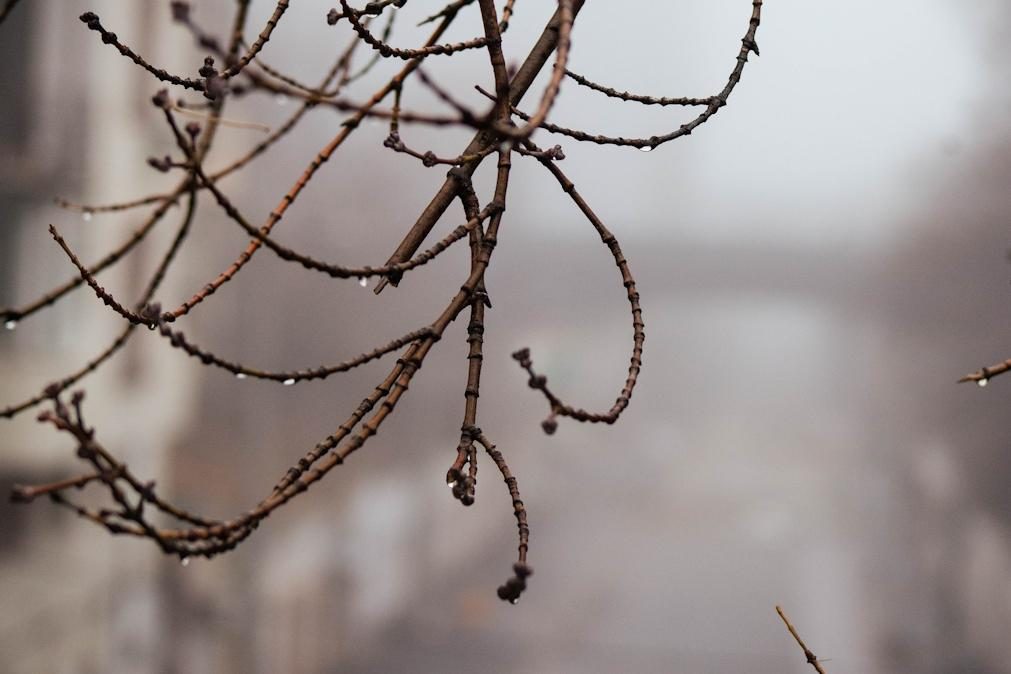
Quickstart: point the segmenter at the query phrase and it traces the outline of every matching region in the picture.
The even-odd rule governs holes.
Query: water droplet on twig
[[[988,385],[989,381],[988,378],[982,378],[978,380],[977,379],[977,384],[980,388],[984,388]]]
[[[291,386],[295,384],[296,380],[293,378],[289,378],[285,380],[284,379],[283,384],[285,386]]]
[[[367,279],[364,277],[359,277],[358,283],[362,288],[366,287],[368,283]]]
[[[83,221],[87,222],[91,221],[93,217],[93,213],[89,210],[84,210],[81,217]]]
[[[188,556],[185,556],[181,557],[180,562],[181,566],[186,567],[188,566],[190,562],[190,558]]]
[[[12,319],[4,322],[4,328],[9,331],[12,331],[16,329],[18,323],[17,320]]]
[[[243,380],[247,378],[246,374],[242,372],[239,372],[235,374],[236,379],[241,380]]]
[[[655,148],[651,145],[649,145],[638,148],[641,152],[647,153],[652,151]]]

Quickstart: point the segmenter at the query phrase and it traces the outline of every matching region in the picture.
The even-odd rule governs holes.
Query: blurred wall
[[[1,507],[0,592],[33,610],[0,623],[0,649],[10,671],[321,672],[465,671],[498,672],[803,672],[808,666],[772,611],[781,602],[832,672],[1010,672],[1011,503],[1007,496],[1007,382],[997,379],[985,391],[953,384],[964,372],[1007,357],[1007,64],[1002,46],[1011,18],[998,2],[857,1],[843,6],[784,0],[767,5],[756,57],[727,108],[694,135],[648,154],[565,142],[564,168],[619,238],[640,284],[647,326],[646,365],[632,405],[617,425],[597,429],[566,422],[552,438],[538,428],[546,410],[508,354],[526,345],[555,388],[581,407],[607,408],[624,380],[631,334],[623,291],[607,251],[537,164],[517,158],[509,208],[488,280],[491,298],[479,423],[511,460],[531,516],[533,579],[519,607],[497,601],[493,589],[508,575],[515,544],[509,499],[491,465],[481,464],[477,505],[465,510],[448,495],[442,478],[455,453],[466,377],[465,326],[451,328],[387,426],[353,461],[276,515],[233,554],[183,567],[137,542],[115,539],[43,504]],[[163,6],[29,2],[0,30],[22,36],[2,47],[31,59],[4,58],[4,91],[31,91],[3,109],[4,138],[30,138],[3,179],[4,231],[0,298],[21,302],[71,274],[44,228],[54,221],[92,258],[136,225],[136,216],[81,219],[48,205],[55,194],[94,203],[136,196],[163,187],[142,162],[171,148],[147,101],[157,86],[83,30],[75,14],[94,8],[160,64],[193,71],[200,61]],[[188,506],[223,518],[251,506],[293,461],[340,423],[385,371],[382,362],[337,380],[282,387],[210,371],[144,333],[114,367],[87,380],[92,420],[104,441]],[[336,362],[428,321],[458,286],[468,261],[461,247],[377,297],[352,281],[336,284],[263,254],[182,326],[196,341],[237,360],[279,370]],[[588,3],[575,36],[573,69],[618,88],[667,95],[705,95],[723,86],[747,19],[750,2]],[[324,259],[364,265],[383,261],[443,178],[442,173],[381,150],[384,127],[365,126],[317,177],[278,229],[279,240]],[[82,293],[0,337],[3,402],[23,397],[102,347],[119,326],[92,296]],[[254,222],[268,212],[341,120],[319,110],[288,141],[226,186]],[[226,265],[246,238],[208,202],[161,298],[174,305]],[[76,469],[65,442],[25,417],[0,426],[4,483],[58,479]],[[332,58],[333,30],[320,20],[330,5],[314,0],[293,8],[263,58],[312,82]],[[618,104],[567,84],[554,116],[559,122],[609,133],[649,135],[683,122],[670,114]],[[477,53],[433,68],[440,81],[462,90],[489,83],[485,58]],[[521,3],[504,47],[518,59],[550,12],[549,6]],[[229,110],[236,119],[277,125],[295,103],[254,95]],[[165,244],[160,238],[108,275],[110,287],[127,292]],[[455,155],[468,134],[407,127],[408,143]],[[223,163],[259,138],[252,130],[224,131],[214,159]],[[227,26],[226,7],[194,2],[200,20]],[[363,99],[398,64],[384,64],[353,93]],[[479,28],[474,10],[447,39],[464,39]],[[412,45],[423,34],[404,19],[395,42]],[[405,101],[439,109],[427,92],[408,87]],[[272,3],[254,2],[254,26],[267,19]],[[20,183],[21,167],[38,167],[38,178]],[[403,10],[417,19],[430,13],[424,4]],[[452,209],[440,232],[460,223]],[[487,192],[490,170],[475,180]]]

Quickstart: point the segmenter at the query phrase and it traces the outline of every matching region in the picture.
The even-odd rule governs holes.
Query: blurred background
[[[727,108],[694,134],[648,154],[537,135],[539,144],[564,146],[563,168],[618,237],[640,285],[647,333],[644,370],[630,407],[615,426],[591,427],[565,421],[551,438],[539,429],[547,408],[508,355],[524,345],[557,391],[577,406],[606,410],[623,383],[632,340],[627,301],[607,250],[536,161],[516,158],[507,215],[487,281],[490,297],[479,424],[508,457],[530,511],[533,577],[518,607],[494,596],[515,558],[515,527],[507,492],[489,461],[481,463],[475,506],[463,509],[444,484],[459,436],[466,371],[465,318],[452,326],[379,436],[338,471],[270,518],[250,540],[226,556],[182,566],[147,542],[115,538],[42,500],[30,506],[0,503],[0,670],[19,673],[202,672],[805,672],[809,668],[772,609],[781,603],[830,672],[1011,673],[1011,377],[984,388],[954,383],[962,374],[1010,356],[1011,74],[1011,11],[1001,0],[855,0],[845,3],[780,0],[767,3],[754,56]],[[175,149],[149,98],[160,86],[86,30],[76,15],[93,9],[121,39],[169,70],[194,74],[204,55],[161,0],[25,0],[0,29],[0,306],[21,305],[75,274],[45,229],[54,222],[86,260],[96,260],[142,222],[143,212],[84,218],[53,206],[53,197],[102,204],[163,191],[175,182],[144,162]],[[295,459],[336,427],[387,370],[383,361],[339,378],[284,387],[201,367],[153,333],[139,331],[126,350],[82,384],[99,440],[176,502],[216,518],[252,507]],[[227,357],[271,370],[337,362],[432,320],[465,277],[469,255],[462,245],[381,295],[293,267],[266,253],[180,325],[193,340]],[[670,96],[707,96],[723,88],[751,10],[747,0],[588,2],[574,32],[573,70],[621,90]],[[324,167],[275,232],[281,242],[340,264],[381,264],[445,176],[381,147],[387,129],[368,124]],[[98,354],[123,327],[89,292],[81,292],[0,334],[0,405],[18,402]],[[343,119],[320,108],[282,144],[223,185],[253,222],[260,222]],[[0,423],[0,486],[39,483],[82,473],[69,440],[34,421],[35,410]],[[263,54],[264,62],[316,82],[351,34],[323,21],[329,2],[295,3]],[[173,307],[225,267],[249,238],[205,199],[192,233],[158,298]],[[567,83],[553,120],[616,136],[662,134],[687,120],[683,112],[625,105]],[[171,221],[100,280],[118,295],[132,298],[173,234]],[[486,54],[475,53],[426,65],[438,81],[477,105],[471,85],[491,86]],[[554,3],[521,1],[504,45],[508,59],[519,62],[553,10]],[[297,103],[254,94],[229,107],[230,118],[277,126]],[[466,131],[405,127],[407,144],[454,156],[470,137]],[[254,129],[223,129],[209,163],[222,166],[264,136]],[[392,42],[411,47],[425,38],[414,24],[443,5],[416,0],[405,7]],[[193,12],[203,27],[225,36],[232,3],[197,0]],[[400,63],[384,63],[350,92],[363,101]],[[463,40],[481,32],[476,6],[461,16],[447,39]],[[405,106],[441,111],[427,90],[406,87]],[[254,0],[251,27],[263,25],[274,2]],[[489,164],[475,178],[485,200],[493,177]],[[438,237],[460,223],[456,207],[437,228]]]

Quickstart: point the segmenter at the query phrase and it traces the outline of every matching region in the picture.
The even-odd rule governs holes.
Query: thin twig
[[[778,614],[795,640],[802,650],[807,662],[820,674],[826,674],[820,663],[816,655],[808,648],[787,616],[782,608],[778,604],[775,608]]]

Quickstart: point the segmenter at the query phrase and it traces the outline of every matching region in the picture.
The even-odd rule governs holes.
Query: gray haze
[[[620,240],[639,283],[647,331],[645,367],[632,404],[618,424],[600,429],[563,421],[555,437],[539,430],[546,408],[508,354],[526,345],[554,388],[577,406],[606,410],[624,382],[632,331],[620,278],[600,240],[535,161],[516,159],[509,207],[487,282],[491,298],[479,423],[509,458],[530,511],[533,579],[519,607],[494,597],[514,558],[514,531],[507,495],[491,464],[482,463],[476,506],[462,509],[443,484],[458,438],[466,373],[464,325],[452,327],[381,434],[347,465],[266,522],[250,541],[228,556],[183,567],[137,542],[111,538],[47,504],[0,505],[0,594],[11,607],[0,621],[0,652],[12,672],[797,672],[811,671],[772,609],[782,603],[830,672],[1011,673],[1010,380],[995,379],[985,391],[954,383],[963,373],[1011,356],[1008,265],[1011,162],[1007,42],[1011,15],[999,2],[769,0],[753,60],[727,108],[691,136],[647,154],[537,136],[565,148],[563,167]],[[0,304],[22,303],[71,274],[44,228],[55,221],[92,259],[135,226],[136,216],[96,218],[88,224],[49,205],[54,194],[98,203],[164,189],[142,162],[170,150],[170,139],[146,102],[156,86],[81,28],[75,14],[95,8],[166,68],[195,70],[200,61],[161,3],[29,1],[0,33],[29,36],[30,58],[22,61],[14,39],[4,46],[2,142],[20,150],[3,156]],[[106,444],[186,505],[224,518],[252,506],[291,462],[341,421],[385,372],[383,363],[338,379],[283,388],[210,371],[144,333],[115,366],[88,379],[90,417]],[[183,326],[190,337],[231,358],[277,370],[335,362],[430,320],[460,284],[469,258],[461,247],[380,295],[286,266],[265,253]],[[723,87],[751,8],[746,0],[587,3],[574,34],[573,71],[638,94],[705,96]],[[388,256],[444,175],[381,149],[385,127],[366,127],[326,166],[276,231],[286,244],[341,263],[378,264]],[[88,358],[120,328],[94,297],[80,292],[58,309],[0,336],[0,404],[19,400]],[[254,222],[264,217],[341,120],[320,110],[291,139],[227,186]],[[28,415],[0,426],[2,484],[64,478],[78,470],[65,443]],[[246,238],[208,202],[161,299],[175,305],[229,262]],[[683,123],[677,112],[637,109],[569,84],[552,119],[602,133],[649,136]],[[297,2],[263,59],[312,81],[332,57],[334,30],[321,21],[330,3]],[[518,60],[555,4],[521,0],[504,48]],[[477,105],[470,84],[490,85],[485,55],[473,54],[431,72]],[[108,277],[111,288],[127,292],[167,241],[168,231]],[[236,118],[276,125],[294,105],[256,96],[231,109]],[[444,154],[457,154],[468,134],[407,127],[405,141]],[[260,138],[234,129],[222,135],[220,162]],[[474,9],[448,38],[465,39],[480,29]],[[429,93],[405,89],[406,104],[438,110]],[[223,19],[222,7],[208,0],[194,4],[199,17]],[[360,99],[397,64],[386,64],[355,92]],[[397,44],[415,44],[423,33],[403,21]],[[439,4],[415,0],[403,11],[420,18]],[[264,21],[274,3],[256,0],[253,26]],[[483,169],[476,182],[488,194],[492,171]],[[453,208],[439,232],[460,223]]]

